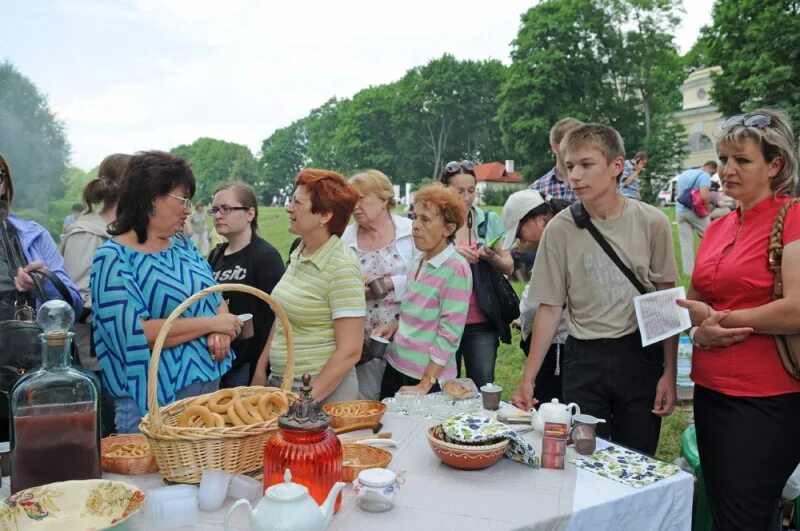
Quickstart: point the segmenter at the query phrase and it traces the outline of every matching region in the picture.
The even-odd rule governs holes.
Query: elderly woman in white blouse
[[[353,213],[354,223],[347,227],[341,239],[355,251],[364,279],[367,314],[365,320],[365,337],[369,338],[369,332],[382,325],[395,322],[399,311],[400,303],[405,293],[407,272],[412,268],[418,254],[413,242],[411,220],[394,214],[396,203],[392,183],[386,175],[376,170],[368,170],[352,177],[349,181],[359,193],[359,200]],[[359,385],[359,398],[378,400],[382,378],[386,363],[384,359],[365,359],[363,355],[356,367]],[[376,287],[371,290],[370,285],[375,279],[381,279],[372,285]]]

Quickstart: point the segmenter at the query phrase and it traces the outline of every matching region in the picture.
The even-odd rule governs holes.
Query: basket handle
[[[161,354],[167,335],[173,324],[184,312],[187,308],[196,302],[217,292],[235,291],[247,293],[260,299],[268,304],[282,324],[287,347],[287,357],[286,368],[281,388],[285,391],[290,391],[293,383],[295,362],[292,329],[284,310],[274,298],[261,290],[248,285],[231,283],[211,286],[201,290],[191,296],[174,309],[163,324],[155,341],[149,365],[147,389],[148,397],[148,409],[154,429],[161,425],[160,409],[158,405],[157,388],[158,370]]]

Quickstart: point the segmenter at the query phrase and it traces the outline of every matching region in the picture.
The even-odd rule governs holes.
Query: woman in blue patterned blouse
[[[144,152],[132,157],[120,188],[117,218],[108,229],[113,238],[96,250],[92,268],[91,280],[94,320],[94,341],[104,383],[115,400],[115,424],[119,433],[136,433],[142,416],[147,409],[147,380],[151,349],[164,321],[179,304],[199,290],[215,284],[210,266],[181,230],[191,211],[191,198],[195,191],[195,181],[191,168],[183,159],[163,152]],[[230,343],[238,334],[243,323],[231,313],[218,293],[193,304],[173,323],[161,354],[158,378],[158,400],[163,405],[187,397],[214,391],[218,388],[220,378],[232,365]]]

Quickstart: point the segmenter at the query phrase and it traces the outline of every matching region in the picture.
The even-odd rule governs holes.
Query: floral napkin
[[[660,461],[627,449],[612,445],[597,451],[590,455],[574,459],[570,461],[578,467],[635,488],[639,488],[673,475],[680,470],[677,466]]]
[[[494,440],[509,439],[510,442],[504,454],[508,458],[532,467],[539,467],[540,462],[532,445],[510,427],[488,417],[468,414],[458,414],[446,418],[442,423],[442,431],[448,439],[457,443],[475,444]]]

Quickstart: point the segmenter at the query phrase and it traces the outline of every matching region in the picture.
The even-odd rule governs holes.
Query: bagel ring
[[[242,426],[247,424],[240,418],[236,412],[235,402],[231,402],[226,413],[228,418],[230,422],[233,426]]]
[[[216,426],[218,421],[212,416],[213,414],[207,407],[201,406],[191,406],[184,411],[177,419],[177,425],[180,427],[212,427]]]
[[[260,396],[251,396],[235,401],[234,404],[235,411],[238,417],[247,425],[263,422],[263,418],[259,413],[258,404]]]
[[[263,394],[260,398],[258,404],[258,409],[261,415],[264,420],[271,420],[287,412],[289,406],[287,396],[281,391],[276,391]]]
[[[210,396],[207,405],[208,409],[212,412],[221,414],[226,413],[229,408],[229,406],[240,398],[240,390],[228,388],[217,391]]]

